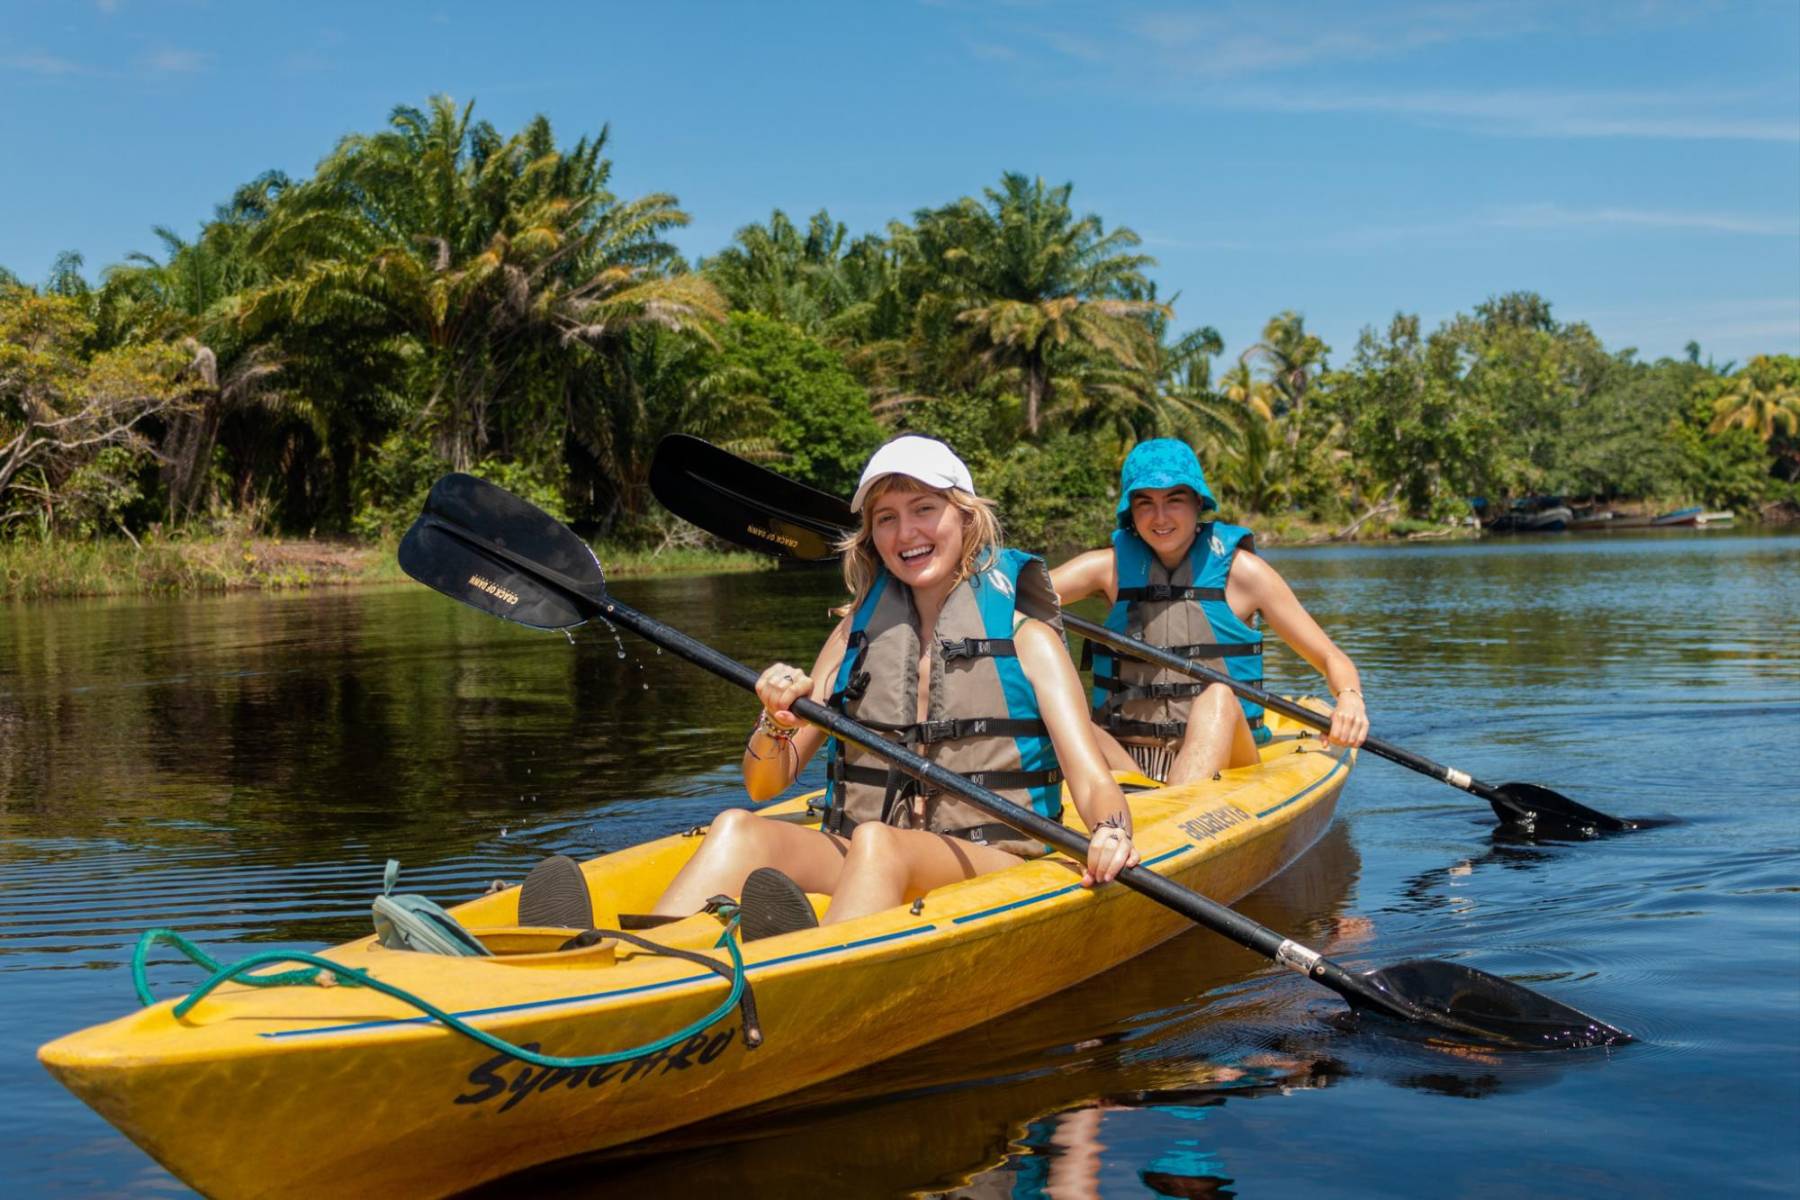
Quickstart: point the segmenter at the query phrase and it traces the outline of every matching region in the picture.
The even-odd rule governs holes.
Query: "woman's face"
[[[1130,511],[1133,527],[1141,539],[1166,563],[1175,561],[1188,552],[1196,533],[1200,511],[1196,494],[1187,487],[1139,489],[1133,493]]]
[[[886,569],[898,580],[915,589],[948,585],[960,568],[963,556],[964,516],[941,492],[906,487],[904,483],[887,489],[869,503],[868,513],[874,546]]]

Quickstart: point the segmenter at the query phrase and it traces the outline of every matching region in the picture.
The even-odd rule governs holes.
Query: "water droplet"
[[[648,691],[648,683],[641,684],[642,690]]]
[[[571,646],[575,645],[575,638],[572,631],[565,628],[563,631],[568,641]]]
[[[624,651],[621,647],[617,652],[617,657],[619,660],[623,660],[627,657]]]

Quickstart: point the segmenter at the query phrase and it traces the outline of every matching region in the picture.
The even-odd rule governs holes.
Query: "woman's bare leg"
[[[808,826],[764,818],[746,810],[731,809],[718,814],[699,847],[651,910],[654,914],[684,916],[696,912],[715,894],[738,897],[747,876],[760,867],[773,867],[785,873],[806,892],[831,893],[836,890],[847,851],[847,841]]]
[[[1111,731],[1096,724],[1094,728],[1096,740],[1099,745],[1108,768],[1112,770],[1121,770],[1137,772],[1141,770],[1136,762]]]
[[[1197,697],[1189,713],[1186,735],[1170,769],[1167,784],[1174,785],[1206,779],[1222,769],[1253,765],[1259,757],[1254,738],[1235,694],[1224,685],[1214,683]]]
[[[902,829],[867,821],[856,828],[824,924],[837,923],[900,905],[933,889],[1018,864],[1022,859],[1005,851],[925,831]]]

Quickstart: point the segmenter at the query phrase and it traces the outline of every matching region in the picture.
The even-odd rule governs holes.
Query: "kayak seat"
[[[585,931],[595,927],[594,913],[584,874],[577,863],[566,855],[554,854],[537,863],[527,875],[520,889],[518,900],[518,923],[523,926],[566,928]]]
[[[739,905],[739,928],[743,941],[747,942],[817,926],[819,922],[805,891],[785,874],[775,868],[759,868],[749,874],[742,889]]]

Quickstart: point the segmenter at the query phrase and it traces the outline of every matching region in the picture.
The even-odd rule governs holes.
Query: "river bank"
[[[321,539],[294,539],[226,533],[194,537],[68,541],[0,541],[0,602],[96,596],[287,590],[391,583],[405,580],[396,562],[393,543]],[[1247,519],[1262,547],[1294,547],[1327,544],[1469,539],[1484,536],[1472,522],[1429,522],[1377,512],[1351,523],[1314,521],[1293,512]],[[777,565],[771,559],[745,551],[682,547],[649,550],[601,544],[595,548],[610,578],[765,571]],[[1743,523],[1785,525],[1800,519],[1800,508],[1780,502],[1740,516]],[[1615,506],[1623,514],[1667,511],[1667,504],[1621,502]]]
[[[149,539],[137,544],[123,539],[35,542],[0,542],[0,601],[168,593],[179,594],[255,590],[268,591],[394,583],[405,579],[396,562],[393,544],[248,536],[212,536],[195,538]],[[768,570],[773,562],[748,553],[676,548],[658,552],[603,545],[596,548],[610,578]]]

